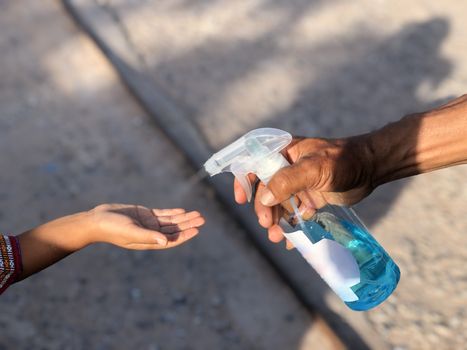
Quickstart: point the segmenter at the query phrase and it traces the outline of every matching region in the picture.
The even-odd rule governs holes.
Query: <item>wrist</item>
[[[393,126],[391,124],[362,136],[362,143],[364,143],[364,148],[368,155],[369,161],[372,165],[371,181],[373,189],[392,180],[395,169],[395,164],[400,161],[398,154],[401,151],[397,152],[395,144],[397,141],[391,133],[389,129]]]
[[[71,221],[69,222],[76,226],[73,230],[73,234],[78,238],[82,249],[83,248],[97,241],[96,237],[97,233],[96,225],[93,214],[89,211],[83,211],[70,216]]]
[[[361,145],[360,149],[362,150],[368,167],[369,168],[371,188],[373,189],[385,183],[385,180],[391,172],[391,170],[389,162],[383,162],[389,152],[380,130],[377,130],[360,136],[358,138]]]
[[[57,245],[70,252],[82,249],[93,242],[93,238],[94,232],[93,227],[92,216],[87,212],[81,212],[66,216],[65,216],[49,222],[38,227],[34,230],[37,234],[48,238],[48,241],[53,242]]]
[[[371,134],[364,134],[355,136],[344,139],[344,153],[350,152],[350,158],[354,167],[353,171],[357,174],[355,178],[355,183],[353,183],[353,187],[364,187],[370,189],[371,191],[377,186],[376,181],[378,162],[378,157],[373,146]]]
[[[372,181],[375,187],[399,179],[419,174],[420,173],[417,143],[419,134],[420,124],[424,114],[412,114],[402,118],[401,120],[388,124],[382,128],[367,134],[367,143],[373,159],[374,169]]]

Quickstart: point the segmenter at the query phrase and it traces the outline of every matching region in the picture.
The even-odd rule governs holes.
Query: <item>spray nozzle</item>
[[[251,185],[247,177],[248,173],[253,173],[257,175],[260,180],[267,183],[272,176],[281,168],[289,164],[280,152],[292,141],[292,135],[280,129],[266,128],[252,130],[234,142],[213,155],[204,165],[207,172],[212,176],[224,172],[232,172],[240,183],[245,191],[249,202],[251,200],[252,190]]]

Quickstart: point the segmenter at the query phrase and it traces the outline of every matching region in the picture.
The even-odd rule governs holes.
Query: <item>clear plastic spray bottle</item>
[[[327,205],[317,210],[313,217],[307,221],[302,218],[292,197],[290,201],[294,210],[296,224],[281,219],[281,225],[287,238],[330,287],[351,309],[360,311],[369,310],[386,300],[397,286],[400,276],[399,268],[387,253],[372,236],[351,208],[342,206]],[[251,200],[252,192],[251,184],[246,176],[253,172],[265,185],[279,169],[290,165],[281,152],[292,140],[292,135],[279,129],[264,128],[251,131],[212,156],[204,165],[206,170],[211,176],[224,172],[232,172],[246,192],[248,200]]]

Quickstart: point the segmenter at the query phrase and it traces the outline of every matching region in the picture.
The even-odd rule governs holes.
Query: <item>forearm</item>
[[[374,187],[397,179],[428,172],[458,164],[467,163],[467,108],[466,97],[462,97],[443,107],[427,112],[408,116],[366,136],[371,153],[374,158]]]
[[[23,270],[18,280],[23,279],[51,265],[72,253],[83,248],[90,243],[89,235],[90,229],[86,223],[88,222],[87,217],[89,214],[84,212],[60,218],[47,223],[25,232],[18,236],[21,251]]]

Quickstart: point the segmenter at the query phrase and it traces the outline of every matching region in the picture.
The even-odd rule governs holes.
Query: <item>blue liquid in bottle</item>
[[[358,297],[358,301],[346,302],[346,305],[350,308],[357,311],[363,311],[368,310],[378,305],[388,298],[395,289],[400,278],[400,271],[398,267],[387,253],[364,227],[362,223],[356,222],[357,218],[352,218],[353,214],[346,208],[340,207],[326,206],[324,211],[318,211],[311,220],[301,222],[300,225],[303,231],[314,244],[324,238],[333,240],[345,247],[351,252],[359,267],[360,273],[360,282],[350,288]],[[331,211],[339,211],[338,215],[334,215]]]

